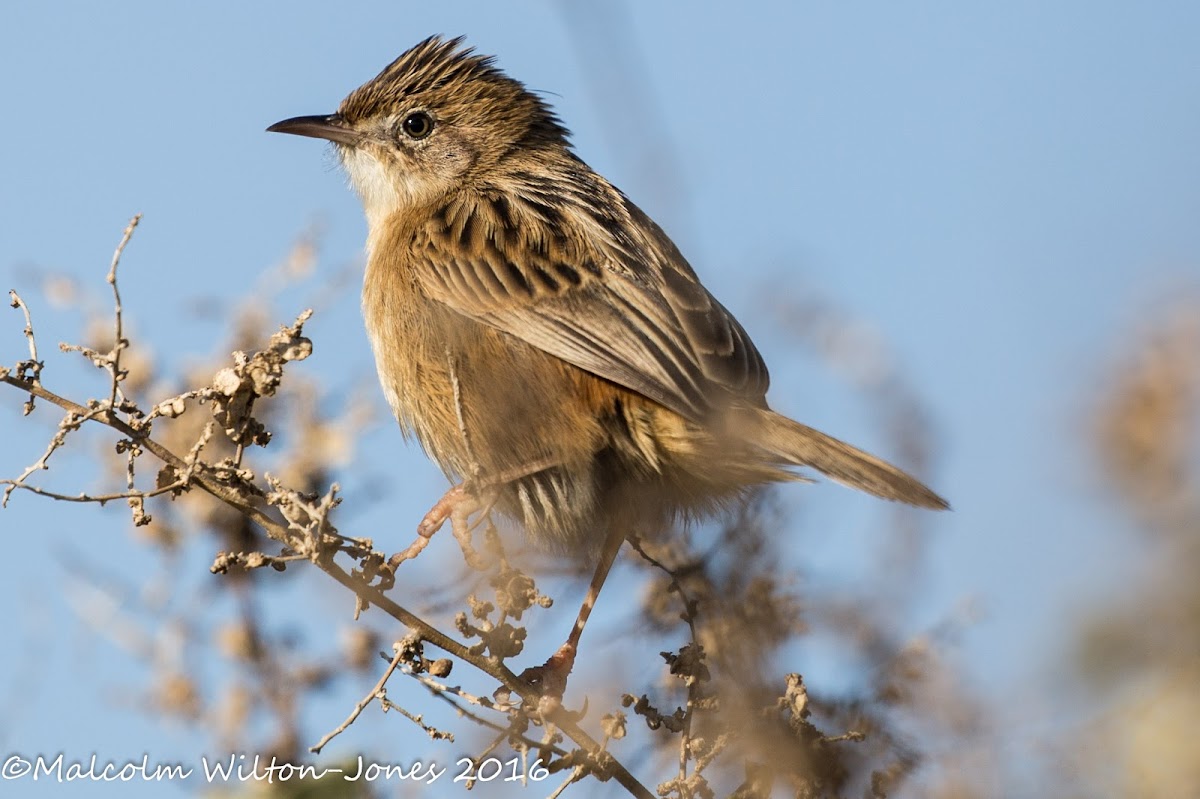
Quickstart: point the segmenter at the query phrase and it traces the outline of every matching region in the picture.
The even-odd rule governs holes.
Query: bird
[[[431,36],[408,50],[343,100],[335,113],[284,119],[267,130],[328,140],[361,200],[368,225],[362,309],[383,391],[406,436],[412,435],[454,484],[421,521],[414,544],[393,559],[394,566],[418,554],[447,518],[459,539],[469,538],[469,518],[493,510],[515,521],[532,542],[594,563],[594,576],[568,640],[542,667],[526,670],[527,682],[560,695],[591,609],[624,540],[718,513],[761,485],[807,480],[797,469],[807,468],[878,497],[938,511],[950,507],[938,494],[896,466],[769,408],[769,369],[741,323],[707,290],[673,241],[649,216],[576,154],[566,127],[546,102],[459,38]]]

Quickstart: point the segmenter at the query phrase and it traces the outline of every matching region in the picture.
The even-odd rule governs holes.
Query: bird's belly
[[[602,444],[602,429],[584,394],[578,369],[520,340],[437,306],[368,320],[368,328],[384,393],[402,427],[416,436],[424,448],[451,479],[476,477],[482,480],[508,480],[552,466],[576,463],[589,459]]]

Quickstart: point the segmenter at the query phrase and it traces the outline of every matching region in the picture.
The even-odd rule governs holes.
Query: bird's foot
[[[569,675],[575,662],[576,646],[568,641],[560,647],[544,664],[526,669],[519,675],[520,679],[539,691],[544,701],[560,702],[565,692]]]
[[[390,557],[389,564],[393,571],[403,562],[415,558],[427,547],[433,535],[449,520],[453,533],[461,548],[468,565],[477,570],[487,569],[487,563],[474,548],[471,542],[471,534],[474,527],[469,522],[470,517],[478,511],[490,511],[491,502],[484,502],[463,483],[450,488],[424,516],[418,526],[416,539],[408,548]]]

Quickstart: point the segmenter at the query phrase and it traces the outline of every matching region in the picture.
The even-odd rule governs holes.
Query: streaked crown
[[[525,146],[541,142],[564,143],[569,133],[549,107],[520,82],[509,77],[496,67],[492,57],[475,54],[473,48],[465,47],[463,37],[444,40],[438,36],[431,36],[401,55],[374,78],[353,91],[341,104],[338,113],[349,125],[416,107],[429,110],[462,129],[505,127],[512,138]]]

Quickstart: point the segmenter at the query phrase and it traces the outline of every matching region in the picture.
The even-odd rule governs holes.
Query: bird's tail
[[[949,505],[943,498],[906,472],[874,456],[848,444],[772,411],[754,408],[745,410],[751,414],[749,437],[753,444],[789,465],[810,467],[841,483],[885,499],[903,502],[915,506],[940,510],[948,509]]]

